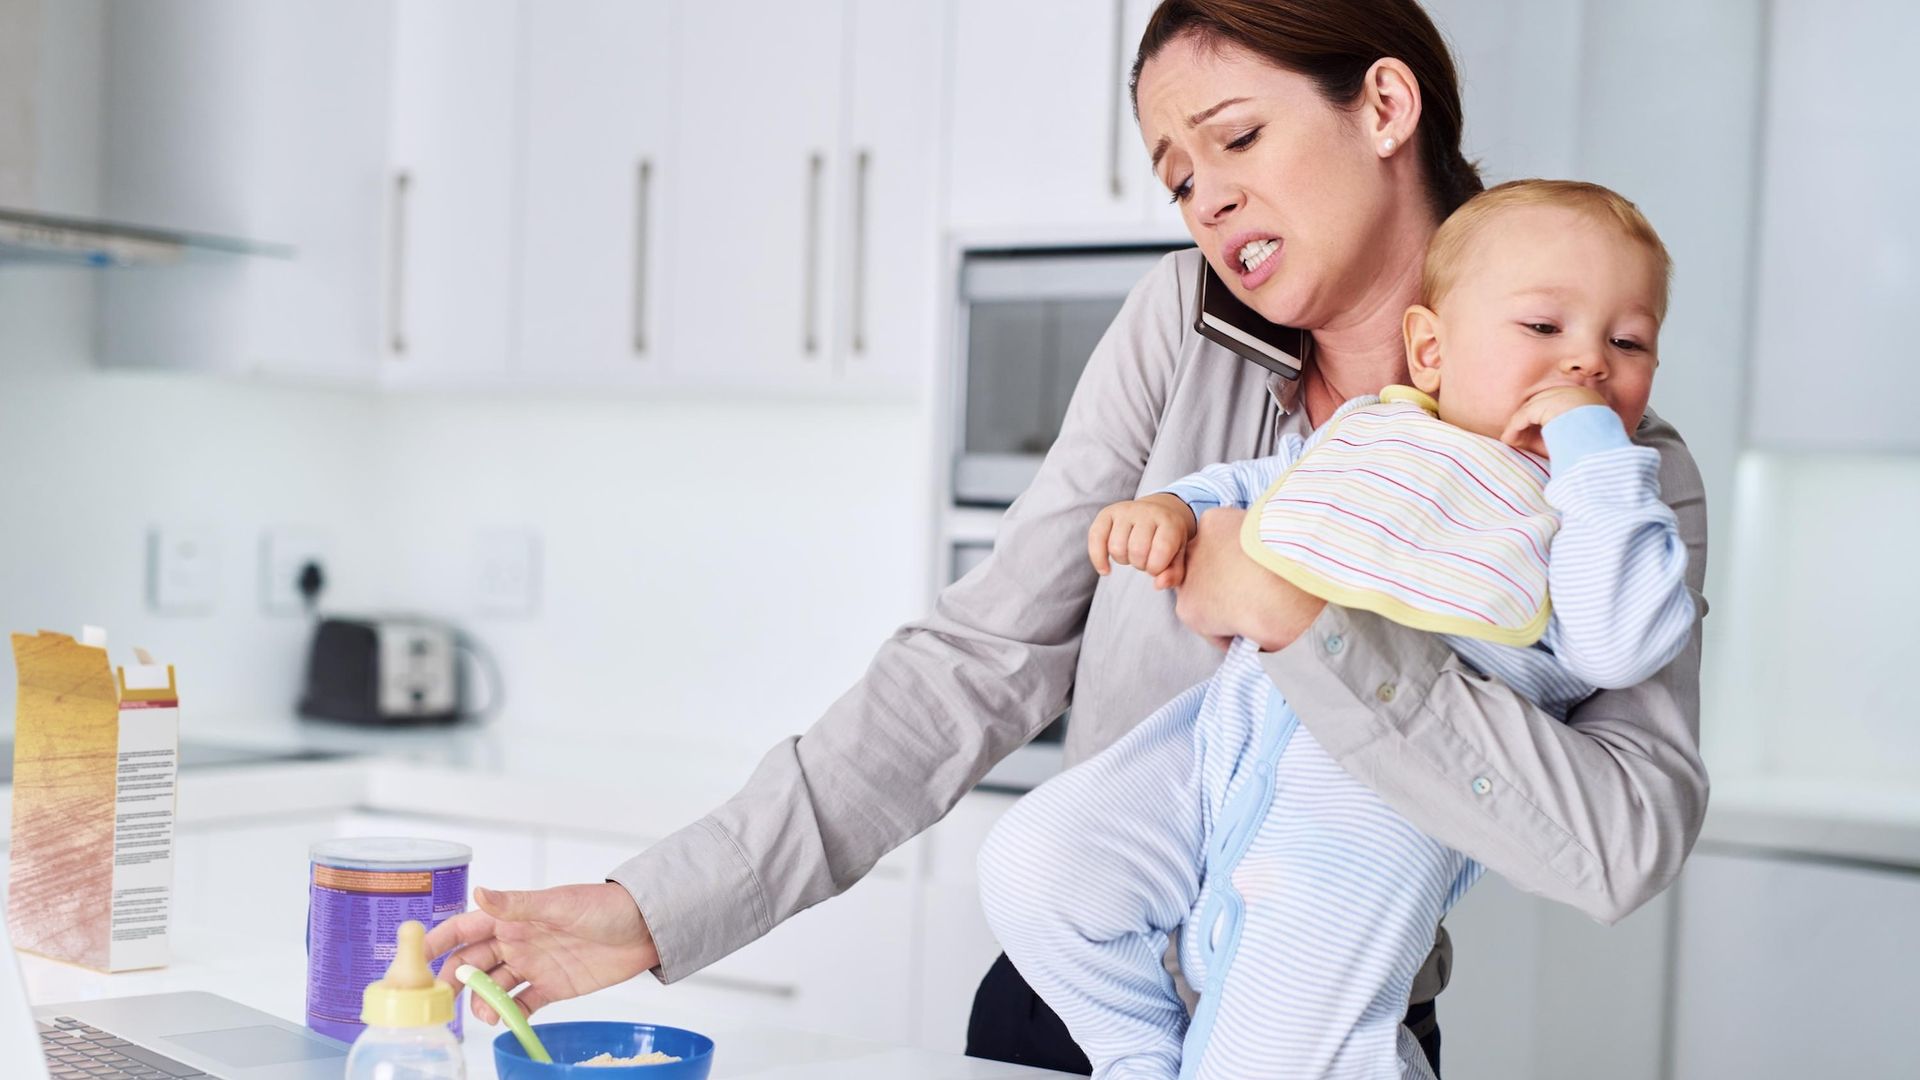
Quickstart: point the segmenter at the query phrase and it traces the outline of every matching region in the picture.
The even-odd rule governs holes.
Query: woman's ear
[[[1403,332],[1406,346],[1408,371],[1415,387],[1428,395],[1437,396],[1441,385],[1441,339],[1443,328],[1438,314],[1425,306],[1415,305],[1408,309],[1403,318]]]
[[[1362,91],[1362,120],[1371,144],[1384,157],[1391,157],[1412,141],[1421,113],[1420,89],[1411,69],[1402,61],[1390,57],[1377,60],[1366,73]]]

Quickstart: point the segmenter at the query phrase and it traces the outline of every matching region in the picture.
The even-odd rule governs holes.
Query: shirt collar
[[[1300,379],[1288,379],[1276,373],[1268,373],[1267,386],[1269,394],[1282,415],[1291,415],[1299,405],[1302,384]]]

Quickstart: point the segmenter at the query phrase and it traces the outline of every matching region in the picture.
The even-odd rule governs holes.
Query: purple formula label
[[[307,1002],[307,1026],[322,1034],[351,1043],[364,1029],[360,1016],[365,986],[383,977],[395,953],[399,925],[408,920],[418,920],[430,929],[465,909],[471,850],[463,845],[438,841],[390,838],[359,838],[321,842],[311,848]],[[459,1001],[451,1027],[457,1035],[462,1029]],[[441,960],[434,958],[433,967],[437,973]]]

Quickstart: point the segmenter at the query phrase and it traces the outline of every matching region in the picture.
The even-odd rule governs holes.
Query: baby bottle
[[[365,987],[361,1019],[367,1026],[352,1045],[346,1068],[346,1080],[465,1080],[464,1058],[459,1040],[447,1026],[454,1017],[454,989],[434,979],[424,948],[425,927],[419,922],[410,920],[399,926],[397,952],[384,978]]]

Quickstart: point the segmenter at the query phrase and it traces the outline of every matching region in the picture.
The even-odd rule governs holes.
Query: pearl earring
[[[1386,137],[1381,144],[1382,152],[1387,154],[1391,154],[1397,146],[1397,141],[1391,137]]]

